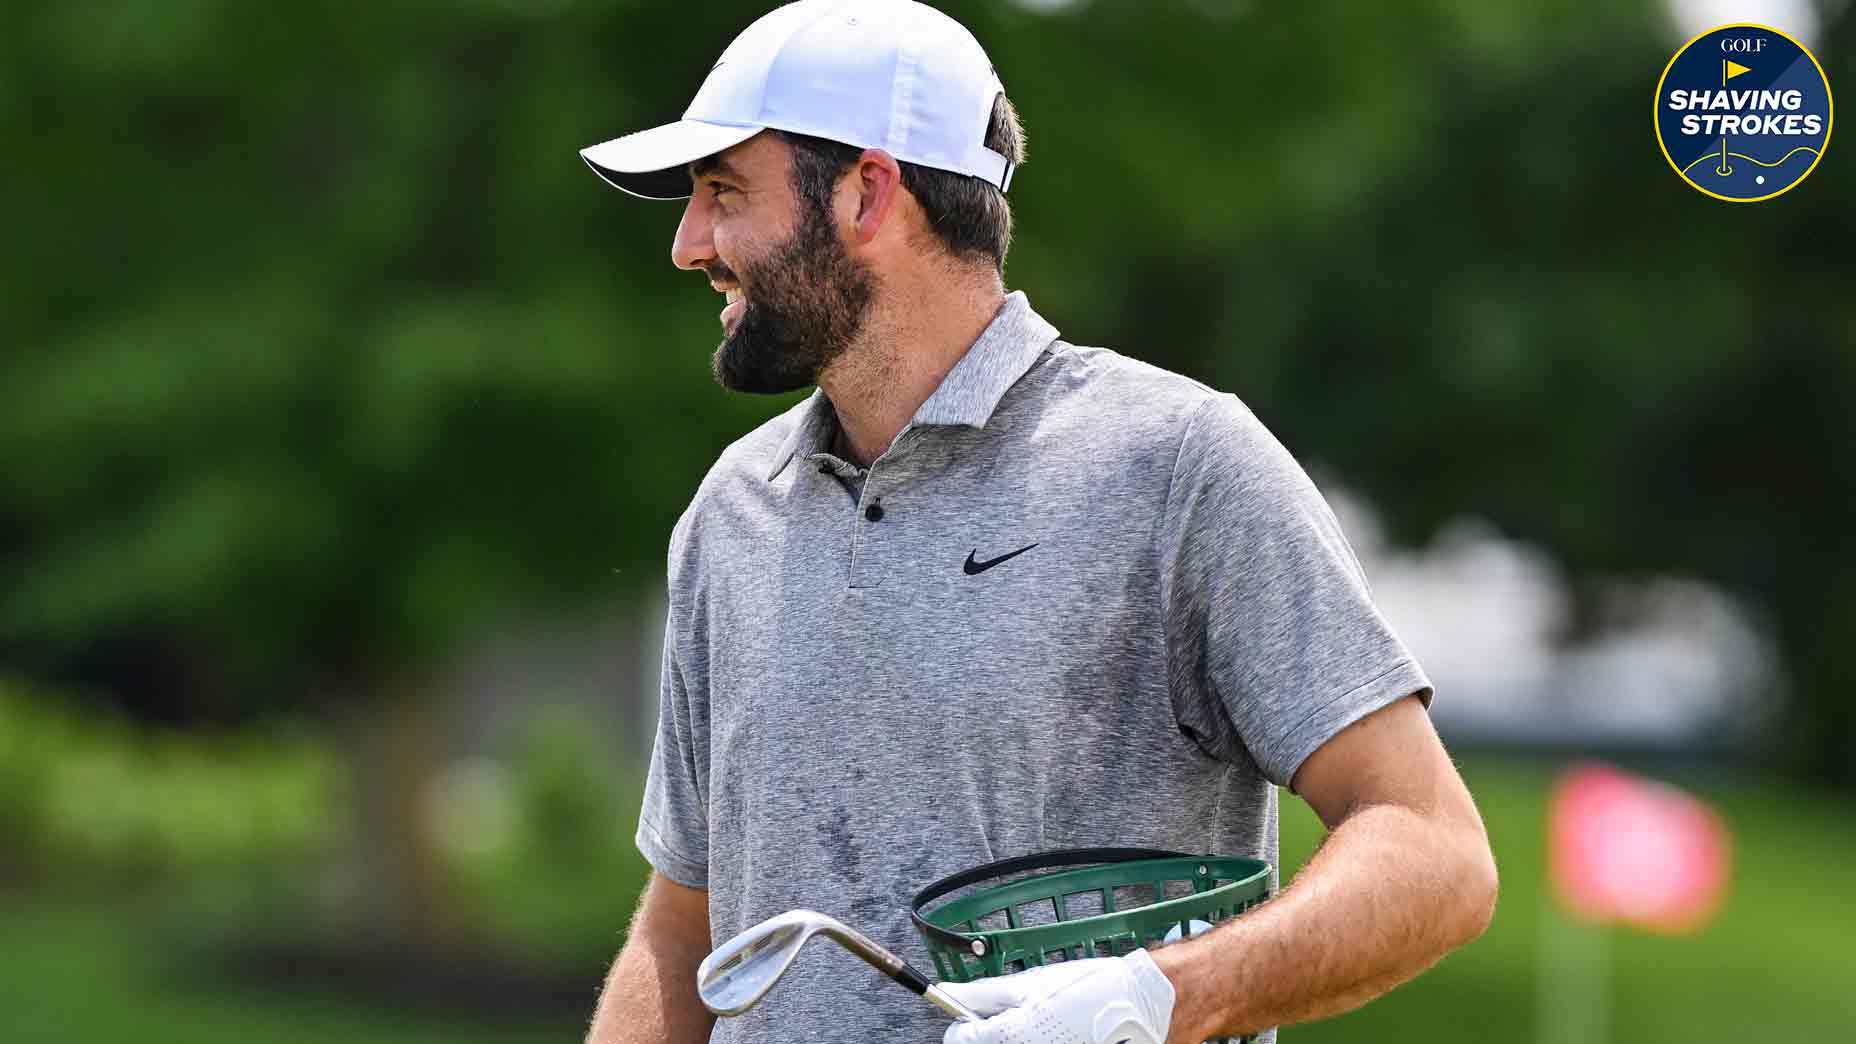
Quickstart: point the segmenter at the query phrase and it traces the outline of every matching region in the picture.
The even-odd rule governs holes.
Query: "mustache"
[[[723,263],[715,262],[704,269],[705,275],[713,282],[724,282],[741,286],[741,282],[735,272]]]

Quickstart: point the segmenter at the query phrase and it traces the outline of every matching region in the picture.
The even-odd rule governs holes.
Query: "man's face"
[[[848,348],[863,327],[877,279],[867,265],[850,256],[828,206],[822,208],[798,195],[791,179],[791,148],[775,134],[764,133],[692,166],[694,193],[687,205],[673,245],[673,258],[678,267],[704,269],[714,287],[727,292],[729,302],[720,315],[725,334],[713,357],[713,371],[719,383],[732,390],[775,394],[816,384],[821,371]]]

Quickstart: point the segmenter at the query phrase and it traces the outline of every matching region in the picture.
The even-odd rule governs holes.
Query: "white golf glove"
[[[1175,989],[1145,949],[1136,949],[1127,955],[1060,962],[1014,974],[964,983],[941,983],[941,988],[985,1018],[982,1022],[956,1022],[945,1031],[943,1044],[1165,1044],[1175,1001]]]

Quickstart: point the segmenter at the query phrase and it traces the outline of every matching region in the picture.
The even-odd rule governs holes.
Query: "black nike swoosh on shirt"
[[[998,557],[982,562],[975,560],[977,547],[968,556],[963,566],[966,575],[976,575],[1036,547],[1037,542],[1027,546]]]

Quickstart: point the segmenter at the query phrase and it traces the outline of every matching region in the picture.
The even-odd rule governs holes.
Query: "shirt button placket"
[[[853,521],[851,587],[858,588],[879,586],[882,582],[881,549],[890,534],[890,524],[883,520],[889,515],[881,502],[883,485],[877,468],[874,466],[866,472],[860,513]]]

